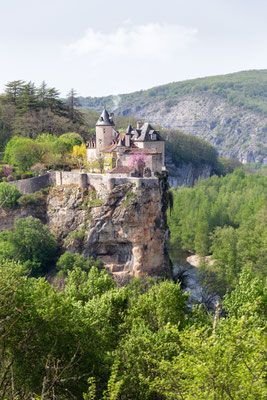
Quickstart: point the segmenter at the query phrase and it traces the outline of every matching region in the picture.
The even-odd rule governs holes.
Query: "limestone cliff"
[[[186,164],[184,163],[179,166],[175,165],[172,159],[171,155],[166,152],[165,164],[168,171],[168,181],[170,186],[176,188],[179,186],[188,186],[190,187],[194,186],[195,182],[199,180],[203,180],[208,178],[212,175],[213,171],[212,166],[206,163],[201,165],[195,165],[191,163]]]
[[[100,257],[108,269],[113,273],[120,276],[161,275],[170,276],[170,264],[166,249],[166,242],[168,235],[166,216],[168,197],[167,177],[160,180],[152,179],[147,187],[144,182],[139,188],[134,183],[128,182],[116,185],[111,190],[103,185],[101,190],[96,191],[91,185],[87,188],[82,188],[76,185],[65,185],[49,188],[43,205],[38,207],[30,206],[23,207],[8,211],[2,210],[0,221],[0,230],[11,229],[16,218],[24,218],[30,215],[41,219],[56,235],[63,250],[82,253],[88,256]]]
[[[111,272],[121,275],[129,274],[135,276],[147,274],[152,275],[169,275],[170,271],[166,248],[167,229],[164,202],[164,192],[160,188],[158,184],[151,188],[137,188],[130,183],[115,186],[112,190],[98,193],[92,188],[86,190],[73,186],[62,186],[51,189],[47,199],[47,222],[51,230],[56,233],[61,242],[62,247],[72,252],[80,252],[88,256],[100,257]]]
[[[217,148],[220,155],[225,157],[236,158],[243,162],[260,162],[267,163],[266,152],[266,129],[267,119],[265,115],[229,103],[223,98],[213,93],[207,92],[203,93],[195,93],[178,96],[171,105],[166,105],[166,100],[162,100],[151,103],[134,106],[125,110],[122,106],[114,111],[125,116],[134,116],[160,125],[166,128],[173,128],[181,130],[186,133],[199,136],[208,141]]]

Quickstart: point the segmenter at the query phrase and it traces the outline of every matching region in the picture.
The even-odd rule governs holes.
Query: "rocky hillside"
[[[112,190],[103,190],[97,193],[91,185],[88,189],[82,189],[75,185],[66,185],[49,188],[43,205],[21,207],[14,210],[8,210],[0,209],[0,231],[12,229],[14,221],[19,218],[25,218],[31,215],[42,220],[56,235],[62,251],[67,250],[72,252],[101,258],[107,268],[120,279],[124,279],[129,275],[133,276],[148,275],[158,275],[171,276],[170,264],[166,248],[166,241],[168,237],[166,214],[168,203],[168,187],[165,177],[158,184],[157,180],[153,186],[135,188],[131,182],[115,186]]]
[[[267,70],[260,71],[250,71],[222,76],[194,80],[169,84],[143,91],[117,96],[110,96],[99,98],[90,98],[80,99],[84,109],[89,108],[99,111],[104,105],[119,115],[132,116],[160,125],[165,128],[178,129],[192,135],[196,135],[208,141],[216,147],[221,156],[236,158],[243,162],[258,162],[267,163]]]

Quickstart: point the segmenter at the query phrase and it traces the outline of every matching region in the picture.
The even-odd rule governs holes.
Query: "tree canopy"
[[[179,188],[173,192],[174,196],[173,209],[168,219],[172,244],[185,250],[194,251],[202,256],[212,255],[215,262],[212,266],[207,268],[206,272],[212,274],[211,281],[216,280],[215,275],[219,279],[221,287],[232,289],[236,285],[240,272],[245,264],[251,264],[257,274],[264,275],[264,267],[266,263],[266,240],[267,236],[266,223],[267,212],[266,208],[267,200],[267,177],[258,175],[245,175],[244,170],[235,170],[235,172],[222,177],[214,176],[197,184],[194,188]]]

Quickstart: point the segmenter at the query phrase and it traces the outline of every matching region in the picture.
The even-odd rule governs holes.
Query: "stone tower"
[[[104,109],[96,124],[96,148],[98,149],[102,149],[112,144],[112,141],[114,138],[113,128],[114,124],[112,116],[108,113],[106,109]]]

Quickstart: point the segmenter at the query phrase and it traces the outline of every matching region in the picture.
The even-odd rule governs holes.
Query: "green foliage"
[[[246,268],[244,268],[240,275],[239,282],[234,291],[230,294],[226,294],[223,303],[223,305],[229,317],[240,318],[245,315],[248,318],[252,318],[257,321],[257,325],[264,327],[265,325],[265,315],[267,307],[267,293],[266,280],[260,278],[255,275],[252,270],[250,266]]]
[[[88,195],[85,199],[84,201],[84,205],[86,206],[93,207],[97,207],[102,205],[103,203],[103,199],[99,198],[98,194],[96,190],[89,190]]]
[[[180,345],[176,356],[171,360],[160,360],[154,370],[155,377],[149,386],[160,394],[169,399],[189,400],[194,399],[207,400],[219,399],[223,400],[230,399],[237,400],[241,398],[252,400],[256,399],[263,400],[266,394],[263,375],[264,363],[264,355],[263,332],[259,327],[254,331],[249,321],[230,319],[226,323],[222,322],[218,329],[217,336],[211,335],[207,330],[197,329],[193,331],[184,331],[180,336]]]
[[[32,194],[25,194],[21,196],[18,200],[18,205],[22,207],[33,206],[39,206],[44,205],[45,201],[44,195],[40,192],[38,191]]]
[[[114,288],[115,285],[113,280],[109,276],[106,270],[99,271],[97,267],[91,266],[90,271],[83,270],[79,267],[75,267],[73,270],[69,270],[68,275],[66,291],[66,294],[76,301],[83,301],[85,304],[90,299],[92,299],[96,296],[100,296],[106,292]]]
[[[4,150],[5,145],[12,137],[16,135],[34,139],[43,133],[46,133],[58,136],[67,132],[76,132],[87,138],[88,134],[88,128],[84,123],[83,114],[79,111],[73,108],[73,104],[65,103],[59,98],[59,92],[54,88],[48,88],[44,81],[38,89],[32,82],[27,83],[23,81],[15,81],[7,83],[5,93],[0,96],[0,150]]]
[[[218,163],[217,152],[215,148],[204,140],[192,135],[189,135],[177,130],[172,130],[161,129],[160,132],[162,136],[166,141],[166,150],[169,151],[175,164],[179,165],[183,163],[192,163],[198,166],[205,163],[210,164],[216,171],[218,167]]]
[[[257,274],[263,276],[266,263],[266,239],[267,235],[266,222],[267,181],[265,176],[255,175],[245,175],[243,170],[235,170],[235,172],[224,177],[214,176],[198,184],[193,188],[179,188],[174,192],[174,201],[173,210],[168,219],[169,226],[171,233],[171,243],[184,249],[194,251],[204,256],[212,252],[215,263],[210,267],[203,268],[210,277],[209,281],[214,281],[216,275],[221,283],[221,287],[231,289],[235,286],[240,272],[246,263],[251,263]]]
[[[128,207],[132,200],[136,197],[136,193],[132,191],[127,191],[121,204],[122,204],[123,209],[124,208]]]
[[[21,276],[21,267],[13,262],[5,262],[0,269],[0,287],[1,351],[2,357],[0,371],[2,385],[0,389],[1,398],[9,398],[12,393],[17,393],[19,398],[28,400],[38,396],[49,398],[55,396],[60,400],[66,399],[66,392],[73,398],[82,398],[82,393],[87,390],[87,380],[93,370],[98,383],[107,377],[108,365],[104,365],[108,359],[102,346],[101,334],[95,328],[86,309],[63,293],[58,293],[43,279],[32,279]],[[101,320],[101,314],[97,317]]]
[[[263,372],[265,359],[264,350],[264,310],[266,306],[266,293],[263,282],[255,277],[250,269],[243,271],[238,286],[224,301],[226,316],[218,321],[214,329],[212,319],[201,309],[188,310],[186,304],[187,295],[183,293],[178,285],[170,281],[159,282],[135,279],[126,287],[116,289],[114,281],[105,270],[98,271],[94,265],[88,272],[76,267],[73,271],[69,271],[65,289],[59,292],[42,278],[35,279],[23,276],[23,266],[13,261],[5,261],[0,264],[0,309],[1,335],[0,398],[22,398],[27,400],[53,397],[62,400],[67,398],[90,400],[116,400],[124,398],[129,400],[194,399],[234,399],[263,400],[266,395]]]
[[[62,254],[56,264],[57,270],[61,271],[64,273],[66,273],[76,268],[80,268],[82,270],[88,271],[93,267],[91,266],[96,266],[100,270],[103,266],[103,262],[102,264],[101,260],[96,260],[91,257],[89,258],[81,254],[75,254],[68,252],[64,252],[66,253]]]
[[[75,145],[80,146],[83,144],[83,140],[81,136],[78,134],[74,132],[69,132],[71,133],[66,133],[60,136],[58,140],[63,143],[67,146],[70,152]]]
[[[36,140],[15,136],[7,143],[4,160],[11,165],[15,165],[23,171],[25,171],[30,168],[38,165],[37,163],[47,168],[59,166],[66,166],[70,161],[70,153],[75,143],[82,143],[82,139],[81,136],[75,133],[67,133],[58,137],[48,134],[41,134]]]
[[[38,275],[39,273],[47,271],[51,266],[55,257],[57,248],[55,236],[51,233],[47,227],[41,223],[41,221],[30,216],[24,219],[17,219],[14,224],[14,231],[5,231],[0,233],[0,259],[13,259],[25,263],[25,273],[32,273],[32,275]]]
[[[7,183],[3,182],[1,183],[0,184],[0,208],[11,208],[16,206],[21,195],[20,191],[19,190],[16,185],[11,185]]]

